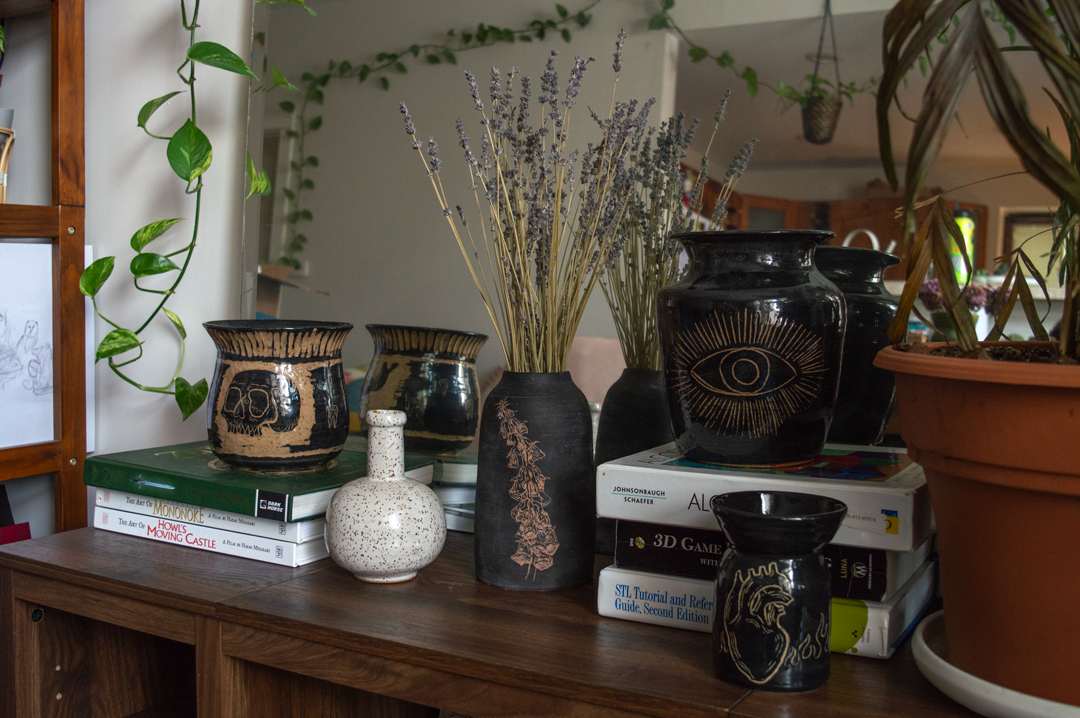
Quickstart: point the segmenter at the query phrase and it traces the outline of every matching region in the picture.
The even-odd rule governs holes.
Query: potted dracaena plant
[[[1020,246],[1007,257],[1009,269],[995,303],[996,324],[987,342],[979,343],[965,297],[973,287],[960,285],[950,267],[949,248],[954,241],[966,258],[964,239],[941,196],[930,200],[932,207],[910,246],[909,273],[890,338],[903,341],[908,315],[932,261],[936,267],[943,303],[957,332],[956,345],[930,346],[925,354],[900,344],[880,351],[877,365],[895,372],[902,431],[910,455],[925,469],[936,519],[949,660],[954,666],[1000,686],[1053,701],[1080,706],[1080,684],[1064,666],[1080,666],[1080,612],[1075,608],[1080,586],[1080,521],[1080,448],[1080,367],[1076,367],[1080,254],[1077,230],[1080,196],[1080,8],[1069,0],[941,0],[903,0],[890,11],[884,24],[884,70],[877,105],[881,157],[891,182],[896,186],[888,110],[905,74],[946,26],[954,25],[929,78],[907,158],[904,207],[910,214],[969,78],[976,78],[990,115],[1027,170],[1060,199],[1047,272],[1056,272],[1065,288],[1060,340],[1050,340],[1039,320],[1028,277],[1046,291],[1042,272]],[[1028,116],[1025,94],[1006,60],[1007,54],[992,35],[995,19],[1015,28],[1046,69],[1051,95],[1064,128],[1038,128]],[[1039,341],[1022,343],[998,342],[1007,316],[1019,301]],[[1053,140],[1069,144],[1070,157]]]
[[[595,554],[595,484],[590,413],[586,399],[565,370],[569,350],[587,302],[604,267],[614,263],[622,247],[618,229],[626,211],[637,171],[627,158],[646,131],[647,114],[653,103],[617,102],[613,86],[607,117],[597,124],[576,121],[575,103],[591,59],[576,57],[565,86],[561,87],[553,50],[536,87],[527,76],[491,69],[490,106],[486,106],[474,75],[465,73],[475,109],[481,116],[479,142],[469,141],[462,119],[456,125],[475,196],[469,203],[481,212],[478,220],[448,198],[440,176],[441,163],[434,138],[423,144],[403,102],[401,108],[412,145],[424,163],[440,205],[484,302],[505,355],[507,370],[487,398],[481,415],[475,517],[476,577],[490,585],[523,590],[547,590],[591,581]],[[599,135],[583,151],[573,150],[568,141],[570,127],[597,127]],[[618,82],[625,33],[619,33],[613,66]]]

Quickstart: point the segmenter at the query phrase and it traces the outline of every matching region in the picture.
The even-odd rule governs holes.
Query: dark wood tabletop
[[[486,714],[640,714],[660,716],[736,716],[762,718],[778,716],[917,716],[921,718],[976,715],[940,693],[919,673],[907,641],[889,661],[833,654],[831,676],[826,686],[801,695],[751,691],[722,682],[712,675],[709,634],[600,617],[596,609],[596,581],[574,589],[550,592],[509,591],[481,584],[473,575],[472,535],[450,532],[443,553],[413,581],[394,585],[363,584],[328,560],[292,569],[88,529],[84,529],[0,548],[0,566],[171,609],[214,615],[222,622],[222,650],[239,658],[413,702],[458,710],[483,708]],[[611,557],[597,556],[597,573]]]

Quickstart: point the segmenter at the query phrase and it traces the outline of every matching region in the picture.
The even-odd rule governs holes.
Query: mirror
[[[696,166],[708,140],[714,107],[726,88],[733,89],[725,119],[710,153],[712,175],[719,176],[746,138],[760,139],[738,191],[763,198],[808,203],[886,199],[894,193],[881,187],[873,97],[867,92],[844,104],[833,141],[825,146],[803,141],[799,107],[784,109],[774,92],[762,87],[752,100],[742,79],[713,61],[691,62],[686,45],[673,34],[646,29],[654,4],[601,1],[591,8],[592,22],[585,28],[574,27],[570,44],[550,35],[542,42],[502,44],[457,54],[457,65],[408,58],[406,71],[386,74],[390,90],[381,89],[377,78],[331,78],[303,112],[304,133],[297,123],[305,96],[278,90],[253,99],[252,155],[261,154],[276,190],[257,212],[250,201],[244,255],[250,272],[258,262],[275,263],[294,239],[287,219],[298,211],[295,227],[307,240],[295,255],[301,266],[287,277],[280,294],[281,317],[350,321],[357,325],[345,346],[345,366],[369,363],[374,350],[365,323],[429,326],[481,332],[491,336],[477,363],[482,378],[503,361],[490,321],[435,198],[422,162],[404,133],[398,104],[406,101],[421,139],[436,137],[448,195],[464,205],[473,201],[453,122],[461,116],[471,135],[480,136],[462,70],[474,69],[483,89],[491,65],[538,77],[551,47],[559,51],[558,68],[565,84],[574,54],[597,56],[586,75],[571,131],[571,144],[596,139],[586,108],[605,112],[611,97],[611,52],[620,27],[629,30],[617,94],[620,99],[658,97],[651,124],[657,124],[678,109],[704,121],[687,162]],[[535,18],[557,17],[546,3],[457,2],[389,4],[315,0],[315,18],[289,3],[269,7],[262,26],[267,56],[299,87],[303,73],[323,74],[331,61],[372,62],[374,54],[424,42],[439,43],[448,30],[482,22],[503,27],[524,27]],[[796,86],[813,68],[821,30],[822,2],[791,1],[777,15],[775,5],[679,0],[671,12],[691,41],[717,53],[728,50],[737,67],[753,66],[762,82],[775,86],[776,77]],[[1018,161],[994,129],[973,84],[962,107],[963,127],[951,131],[931,182],[946,189],[1020,169]],[[865,0],[834,11],[841,80],[862,82],[880,72],[881,24],[893,0]],[[1054,198],[1030,177],[1021,175],[956,191],[955,200],[987,207],[983,265],[989,267],[1001,249],[1001,213],[1011,207],[1054,207]],[[1036,60],[1014,52],[1024,77],[1034,117],[1048,126],[1060,126],[1037,89],[1043,82]],[[604,298],[595,291],[578,335],[616,336]],[[909,112],[916,112],[922,79],[914,76],[901,99]],[[897,122],[895,142],[901,159],[911,130]],[[309,156],[301,178],[289,167]],[[831,78],[836,68],[823,64],[818,75]],[[298,203],[287,199],[282,189],[300,194]],[[282,101],[293,101],[297,111],[283,111]],[[877,233],[885,244],[900,237]]]

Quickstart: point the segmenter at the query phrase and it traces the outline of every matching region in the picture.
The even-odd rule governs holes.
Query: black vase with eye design
[[[341,356],[342,344],[352,324],[314,321],[241,320],[204,323],[205,328],[217,346],[218,357],[214,378],[208,394],[208,435],[213,453],[233,469],[277,473],[308,471],[324,467],[342,450],[350,427]]]
[[[846,316],[843,295],[813,266],[815,247],[835,235],[830,232],[807,230],[697,232],[677,235],[690,257],[686,277],[659,291],[658,312],[662,364],[675,442],[688,460],[736,466],[798,467],[810,463],[823,447],[836,400]]]

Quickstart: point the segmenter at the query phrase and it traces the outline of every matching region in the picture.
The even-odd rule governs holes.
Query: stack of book
[[[206,441],[87,457],[83,483],[95,488],[94,527],[173,544],[294,567],[327,557],[328,553],[323,538],[324,514],[331,497],[340,486],[366,474],[366,453],[345,449],[324,470],[293,474],[262,474],[232,470],[213,455]],[[406,477],[430,480],[435,460],[411,455],[405,458]]]
[[[451,457],[440,456],[434,467],[431,486],[442,504],[445,512],[448,529],[472,533],[473,527],[477,472],[477,451],[465,449]]]
[[[684,460],[672,444],[602,464],[597,470],[597,509],[599,516],[618,520],[614,564],[600,571],[598,606],[600,615],[709,632],[715,610],[714,584],[718,563],[728,544],[710,507],[711,496],[735,491],[770,490],[820,494],[846,502],[849,513],[832,543],[822,550],[833,585],[831,644],[832,651],[887,659],[915,624],[934,596],[934,564],[931,553],[934,524],[923,470],[907,458],[903,449],[827,445],[815,463],[806,469],[786,471],[709,466]]]

